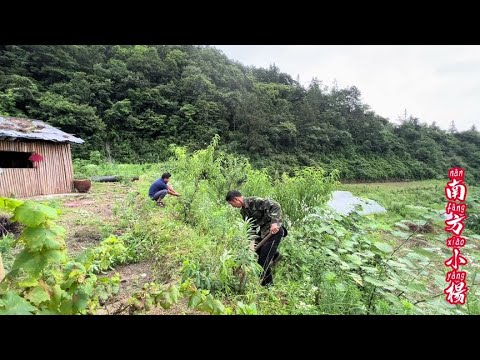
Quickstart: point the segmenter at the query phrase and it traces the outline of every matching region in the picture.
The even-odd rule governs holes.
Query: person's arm
[[[167,184],[167,193],[174,196],[181,196],[181,194],[177,193],[170,184]]]
[[[282,210],[280,205],[276,202],[272,200],[269,200],[269,204],[266,209],[267,214],[270,216],[271,220],[270,231],[274,234],[275,234],[279,231],[282,226]]]

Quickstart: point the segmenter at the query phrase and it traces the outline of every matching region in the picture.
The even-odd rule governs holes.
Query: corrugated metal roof
[[[64,142],[81,144],[85,142],[82,139],[75,137],[41,121],[21,118],[9,117],[4,117],[0,116],[0,140],[9,139],[22,139],[39,140],[55,142]]]

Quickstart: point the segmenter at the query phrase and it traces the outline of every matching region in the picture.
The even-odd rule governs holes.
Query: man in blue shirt
[[[149,189],[149,196],[152,200],[156,201],[158,206],[164,207],[163,198],[168,194],[175,196],[181,196],[181,194],[177,193],[169,183],[171,175],[170,173],[166,172],[159,178],[153,182]]]

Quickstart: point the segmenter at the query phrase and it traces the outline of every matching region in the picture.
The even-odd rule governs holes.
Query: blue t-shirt
[[[167,185],[166,184],[162,178],[158,178],[150,187],[149,192],[149,197],[152,198],[158,191],[167,189]]]

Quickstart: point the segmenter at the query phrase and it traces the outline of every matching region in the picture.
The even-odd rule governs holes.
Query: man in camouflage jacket
[[[273,235],[257,250],[258,258],[258,263],[264,268],[261,279],[261,284],[264,286],[273,285],[273,277],[271,267],[282,257],[277,250],[282,237],[286,235],[285,229],[282,223],[282,213],[281,206],[276,202],[270,199],[255,197],[248,197],[244,198],[240,192],[236,190],[232,190],[227,193],[226,200],[230,205],[236,208],[241,208],[240,212],[244,220],[252,219],[254,228],[259,236],[255,241],[258,244],[270,231]]]

